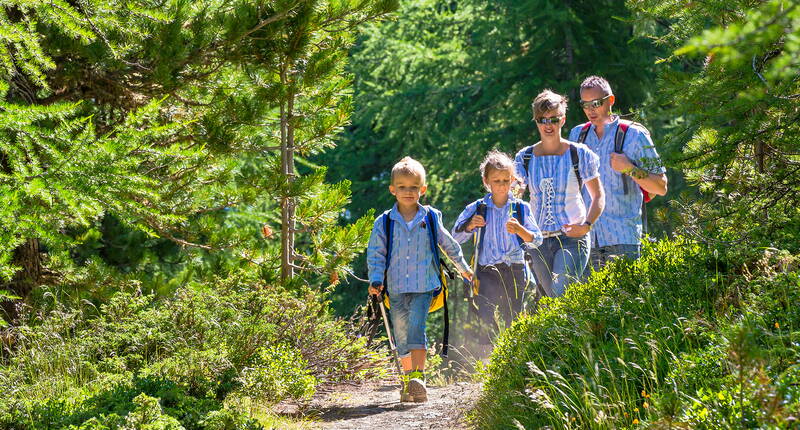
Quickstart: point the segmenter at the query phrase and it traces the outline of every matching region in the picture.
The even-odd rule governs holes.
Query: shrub
[[[130,288],[116,294],[100,308],[56,306],[49,312],[30,318],[31,323],[14,329],[15,348],[0,367],[0,428],[29,429],[61,427],[86,428],[115,428],[133,425],[152,428],[250,428],[259,426],[245,414],[224,409],[227,402],[243,395],[265,404],[286,399],[306,399],[315,392],[316,385],[369,376],[374,362],[365,359],[368,355],[362,341],[354,341],[345,331],[343,323],[332,318],[322,297],[306,290],[292,291],[271,287],[250,279],[232,278],[215,283],[181,288],[170,298],[160,300]]]
[[[479,428],[629,428],[636,425],[679,426],[697,428],[732,428],[767,425],[780,428],[790,428],[790,411],[796,411],[800,401],[782,383],[787,374],[796,374],[792,364],[797,362],[798,348],[790,342],[799,338],[797,312],[787,309],[800,298],[798,274],[779,261],[790,257],[780,253],[706,249],[688,240],[681,239],[649,245],[640,261],[617,261],[592,276],[586,283],[571,286],[565,297],[554,300],[544,299],[538,314],[522,316],[501,336],[484,373],[485,389],[470,418]]]

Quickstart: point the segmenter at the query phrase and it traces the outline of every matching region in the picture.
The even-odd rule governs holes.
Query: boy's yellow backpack
[[[440,285],[434,292],[434,297],[429,308],[429,313],[442,309],[444,310],[443,318],[444,328],[442,356],[446,356],[447,354],[449,335],[449,317],[447,303],[448,292],[447,283],[447,276],[453,279],[453,275],[449,271],[443,260],[440,256],[438,241],[438,218],[435,212],[428,206],[423,206],[426,211],[425,221],[430,241],[430,245],[433,256],[433,260],[439,275]],[[387,309],[390,309],[388,288],[386,283],[388,270],[391,259],[393,238],[393,230],[394,222],[390,217],[390,211],[387,211],[382,214],[382,220],[386,237],[386,247],[387,251],[384,274],[384,293],[383,302]]]

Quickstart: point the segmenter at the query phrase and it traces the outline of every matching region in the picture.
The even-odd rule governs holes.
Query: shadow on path
[[[480,384],[470,383],[456,383],[441,387],[429,387],[428,391],[429,401],[425,403],[399,403],[399,385],[384,382],[365,385],[340,387],[325,396],[314,401],[307,413],[319,421],[319,427],[323,429],[348,430],[379,428],[396,430],[409,429],[467,429],[463,415],[474,403],[480,392]]]

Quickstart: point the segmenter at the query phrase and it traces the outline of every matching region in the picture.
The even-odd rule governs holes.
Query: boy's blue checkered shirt
[[[591,234],[593,246],[600,247],[621,244],[639,244],[642,233],[642,216],[641,211],[643,196],[637,184],[630,179],[628,195],[624,194],[623,176],[610,166],[610,154],[614,152],[615,136],[619,123],[619,117],[615,117],[611,123],[605,125],[603,138],[598,140],[594,124],[589,129],[585,143],[600,159],[599,168],[601,183],[605,191],[605,208],[602,215],[593,226]],[[637,166],[651,173],[666,173],[648,131],[639,124],[632,124],[628,129],[623,147],[623,153]],[[578,139],[582,125],[578,125],[569,133],[569,139],[574,141]],[[583,195],[586,202],[591,202],[591,198],[584,189]]]
[[[388,280],[384,280],[384,274],[387,251],[386,238],[382,216],[378,216],[374,223],[367,250],[367,262],[370,283],[377,282],[385,283],[390,295],[401,293],[418,293],[430,291],[439,287],[440,282],[430,245],[429,233],[427,229],[432,227],[426,225],[426,215],[428,210],[433,210],[437,216],[438,242],[442,249],[456,265],[459,271],[464,272],[469,270],[460,246],[443,226],[441,212],[429,206],[420,205],[416,215],[409,226],[399,212],[396,203],[388,214],[393,221],[393,239],[391,259],[387,275]]]
[[[457,231],[462,224],[468,223],[470,219],[476,212],[478,203],[482,202],[487,205],[486,230],[479,255],[478,264],[484,266],[502,263],[511,264],[524,264],[524,251],[520,245],[517,234],[508,233],[505,226],[508,220],[513,216],[510,206],[515,203],[521,204],[523,208],[523,219],[521,223],[525,228],[533,232],[533,239],[530,243],[537,248],[543,241],[541,232],[534,218],[530,207],[528,203],[514,197],[510,192],[507,203],[502,207],[497,207],[492,200],[492,194],[488,193],[479,201],[469,204],[459,216],[453,228],[453,236],[458,242],[463,243],[472,238],[476,232]]]

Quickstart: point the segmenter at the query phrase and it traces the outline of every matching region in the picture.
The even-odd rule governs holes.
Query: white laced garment
[[[554,212],[554,203],[555,197],[554,180],[551,176],[547,178],[541,178],[539,186],[544,201],[540,205],[540,215],[539,219],[542,220],[542,226],[556,224]]]

